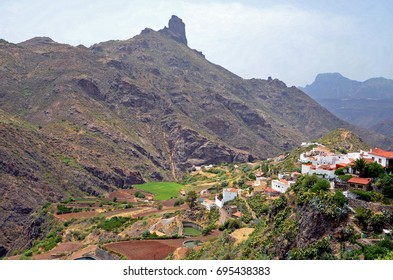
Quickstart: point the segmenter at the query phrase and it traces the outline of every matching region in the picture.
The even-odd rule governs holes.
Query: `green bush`
[[[329,239],[328,238],[324,238],[314,243],[308,247],[303,249],[296,249],[289,251],[289,254],[288,259],[293,260],[331,260],[336,259],[331,248]]]
[[[73,211],[73,209],[62,204],[58,204],[57,207],[57,213],[58,215],[63,214],[72,213]]]
[[[372,211],[363,207],[359,207],[355,209],[355,217],[357,220],[359,224],[363,229],[367,227],[367,224],[372,215]]]
[[[143,199],[144,197],[145,199],[145,195],[141,192],[137,191],[135,194],[135,197]]]
[[[336,205],[340,207],[343,207],[344,205],[347,201],[347,199],[343,193],[343,191],[341,190],[336,190],[336,191],[334,195],[333,199]]]
[[[386,175],[378,181],[378,187],[379,185],[382,189],[382,193],[385,197],[389,198],[393,198],[393,174],[389,174],[391,175]]]
[[[181,198],[177,198],[174,203],[174,206],[178,206],[184,204],[184,200]]]
[[[209,225],[202,230],[202,235],[204,236],[208,235],[211,231],[215,229],[215,225],[213,224],[211,224]]]
[[[105,220],[98,224],[98,227],[107,231],[112,231],[120,227],[127,222],[133,220],[132,218],[115,216],[107,220]]]
[[[385,239],[381,241],[372,246],[366,246],[364,249],[364,256],[366,260],[372,260],[376,259],[383,258],[387,255],[393,251],[393,241],[386,239]]]
[[[339,168],[333,173],[336,175],[345,175],[344,168]]]
[[[219,230],[223,231],[224,230],[226,229],[230,231],[234,231],[236,229],[241,228],[241,222],[237,220],[231,219],[230,219],[226,221],[225,222],[224,224],[220,226]]]
[[[341,179],[341,180],[346,182],[352,178],[352,175],[348,175],[350,174],[346,175],[339,175],[338,178]]]
[[[351,190],[351,192],[357,195],[359,199],[369,202],[370,201],[372,201],[375,194],[373,191],[354,190]]]
[[[330,185],[329,181],[321,179],[318,179],[316,183],[312,186],[312,191],[315,193],[322,191],[324,192],[329,190],[330,189]]]

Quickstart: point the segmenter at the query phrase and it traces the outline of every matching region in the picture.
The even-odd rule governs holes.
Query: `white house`
[[[289,181],[282,179],[280,180],[272,180],[271,187],[272,185],[272,189],[281,193],[285,193],[291,185],[295,183],[295,181]]]
[[[233,188],[225,188],[222,193],[223,197],[220,201],[218,198],[218,196],[216,196],[215,200],[215,204],[220,208],[222,208],[226,202],[233,200],[236,198],[238,194],[238,190]]]
[[[214,202],[208,199],[204,199],[201,203],[204,207],[205,206],[206,209],[210,211],[210,210],[216,206]]]
[[[373,149],[369,152],[369,156],[373,161],[378,163],[384,167],[385,168],[393,168],[393,151],[386,151],[379,148],[374,148],[376,149]]]
[[[336,177],[336,176],[334,173],[336,169],[336,165],[318,165],[306,164],[302,164],[302,174],[306,174],[310,175],[315,174],[318,176],[320,176],[327,179],[332,179]]]

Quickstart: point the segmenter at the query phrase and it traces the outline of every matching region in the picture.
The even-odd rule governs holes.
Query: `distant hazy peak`
[[[339,73],[337,72],[333,72],[335,73],[321,73],[316,76],[315,81],[318,81],[323,80],[321,81],[330,80],[350,80]]]
[[[185,30],[185,25],[181,19],[175,15],[172,15],[172,16],[168,23],[168,27],[163,27],[165,28],[159,31],[159,32],[163,34],[168,35],[173,39],[185,45],[187,45],[187,40]]]

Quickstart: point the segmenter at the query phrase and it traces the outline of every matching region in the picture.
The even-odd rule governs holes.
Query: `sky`
[[[244,78],[260,78],[265,79],[269,76],[282,80],[289,86],[303,86],[312,83],[318,73],[338,72],[351,79],[362,81],[374,77],[393,78],[393,0],[356,0],[336,1],[300,0],[296,1],[280,0],[228,0],[168,0],[164,1],[150,0],[0,0],[0,38],[13,43],[18,43],[37,36],[47,36],[60,43],[90,46],[95,43],[111,40],[126,40],[138,34],[146,27],[158,30],[166,26],[171,15],[176,15],[182,19],[186,26],[186,33],[189,47],[203,52],[208,60],[223,67]]]

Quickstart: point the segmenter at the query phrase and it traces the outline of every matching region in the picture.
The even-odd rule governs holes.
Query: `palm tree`
[[[366,161],[362,158],[358,158],[360,159],[356,159],[354,165],[354,170],[358,172],[360,177],[363,177],[366,167]]]

